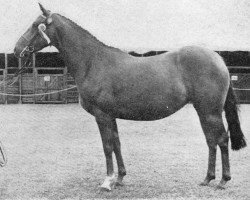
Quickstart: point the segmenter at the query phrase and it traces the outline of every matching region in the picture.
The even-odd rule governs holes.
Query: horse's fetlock
[[[124,169],[121,170],[120,169],[118,173],[120,177],[121,175],[122,177],[126,175],[126,170]]]
[[[215,179],[217,177],[213,174],[207,174],[207,179],[210,181]]]

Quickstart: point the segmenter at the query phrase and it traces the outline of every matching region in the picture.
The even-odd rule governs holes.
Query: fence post
[[[64,66],[64,88],[65,88],[69,87],[67,85],[68,74],[68,71],[66,66]],[[68,90],[66,90],[64,94],[65,94],[65,102],[67,105],[68,101],[68,97],[67,99],[68,95]]]
[[[36,86],[36,78],[35,73],[36,73],[35,69],[36,65],[36,56],[34,52],[32,55],[32,68],[33,82],[33,94],[37,93],[36,92],[35,90]],[[33,104],[35,104],[36,98],[34,94],[33,99]]]
[[[19,88],[19,92],[20,94],[18,103],[20,103],[18,104],[22,103],[22,96],[21,98],[22,92],[22,73],[18,75]],[[22,61],[21,58],[18,58],[18,70],[20,70],[22,65]]]
[[[36,94],[36,80],[37,82],[36,77],[36,67],[35,69],[36,61],[36,57],[34,52],[32,55],[33,58],[32,61],[33,77],[33,94],[35,94]],[[35,95],[33,97],[33,104],[37,103],[36,102],[36,98]]]

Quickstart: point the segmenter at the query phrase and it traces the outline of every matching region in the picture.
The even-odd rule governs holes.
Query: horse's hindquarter
[[[227,68],[221,57],[216,53],[210,50],[204,48],[192,46],[182,48],[179,52],[180,63],[184,76],[183,75],[184,80],[188,93],[191,102],[204,108],[210,107],[211,110],[214,105],[218,108],[222,109],[225,100],[229,85],[229,73]]]
[[[166,117],[175,112],[187,103],[186,92],[178,66],[177,57],[177,53],[169,53],[167,54],[145,58],[127,57],[118,61],[115,66],[111,67],[108,74],[106,74],[106,82],[102,84],[106,85],[98,99],[98,104],[102,110],[111,113],[114,117],[119,118],[137,120],[154,120]]]

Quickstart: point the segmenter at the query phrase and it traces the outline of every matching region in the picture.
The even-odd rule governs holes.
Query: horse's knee
[[[223,134],[218,138],[218,143],[219,147],[225,149],[223,148],[228,148],[229,137],[227,133]]]
[[[217,147],[217,143],[215,134],[212,130],[212,132],[204,130],[205,138],[206,138],[206,142],[208,146],[210,151],[216,151]]]
[[[112,155],[113,149],[113,145],[111,144],[105,144],[103,145],[104,149],[104,152],[105,156],[109,156]]]

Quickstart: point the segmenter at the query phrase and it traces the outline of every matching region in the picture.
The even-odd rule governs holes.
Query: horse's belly
[[[187,93],[186,88],[179,75],[172,78],[163,74],[158,73],[154,75],[152,71],[149,75],[141,74],[146,76],[137,76],[133,79],[124,81],[124,80],[103,89],[97,94],[99,94],[95,101],[95,105],[104,112],[116,118],[126,119],[131,120],[155,120],[164,118],[172,114],[178,110],[182,107],[187,103]],[[175,73],[173,71],[172,75]]]
[[[175,84],[175,87],[167,88],[166,89],[162,87],[155,88],[151,90],[140,92],[140,95],[130,95],[129,93],[118,98],[113,109],[114,112],[117,118],[137,120],[155,120],[164,118],[174,113],[184,106],[188,101],[186,90],[183,85],[179,83],[180,84]]]
[[[132,120],[146,120],[144,121],[156,120],[164,118],[169,116],[177,111],[181,108],[187,103],[185,99],[180,99],[177,101],[172,99],[172,101],[158,101],[150,102],[146,101],[138,102],[131,102],[128,104],[120,105],[112,107],[112,112],[114,117],[116,118]]]
[[[166,107],[159,110],[150,110],[152,109],[138,110],[139,109],[135,110],[129,109],[123,110],[117,110],[114,112],[114,116],[117,118],[131,120],[145,121],[149,121],[161,119],[166,117],[172,114],[173,112]]]

